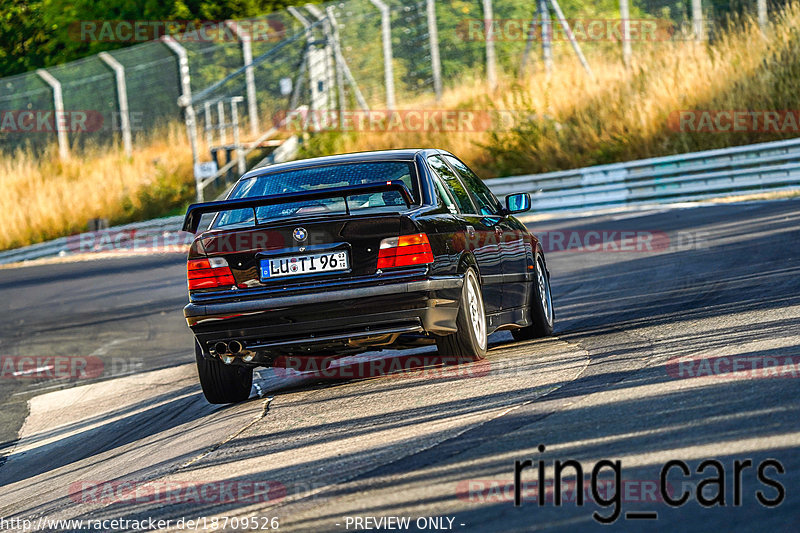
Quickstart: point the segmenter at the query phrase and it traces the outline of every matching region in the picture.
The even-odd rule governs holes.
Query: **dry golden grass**
[[[88,220],[97,217],[106,218],[115,223],[125,222],[150,216],[164,215],[164,211],[191,199],[193,191],[191,155],[184,130],[177,126],[166,128],[162,135],[154,135],[152,141],[136,148],[131,159],[127,159],[120,148],[89,148],[80,155],[73,155],[68,160],[59,161],[54,147],[43,154],[35,154],[28,150],[21,150],[0,156],[0,178],[4,186],[4,194],[0,196],[0,210],[4,215],[4,222],[0,227],[0,249],[12,248],[85,230]]]
[[[751,131],[708,132],[696,131],[677,131],[669,116],[682,110],[796,110],[800,104],[800,4],[795,3],[772,25],[765,38],[753,20],[743,21],[739,30],[722,36],[710,47],[689,41],[668,43],[638,50],[634,67],[628,72],[618,64],[604,64],[593,60],[598,83],[592,83],[580,68],[559,69],[550,79],[541,74],[511,87],[498,103],[498,107],[522,103],[520,119],[514,131],[491,135],[491,158],[485,161],[496,171],[504,173],[538,172],[766,141],[798,134],[794,131],[782,133]],[[535,117],[525,121],[524,112]]]

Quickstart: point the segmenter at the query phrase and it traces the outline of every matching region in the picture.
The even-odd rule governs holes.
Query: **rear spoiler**
[[[350,214],[347,197],[356,194],[373,193],[389,191],[397,191],[401,196],[409,208],[413,202],[411,194],[402,181],[398,180],[391,181],[352,185],[301,192],[297,192],[212,202],[193,204],[188,207],[182,229],[196,234],[203,214],[239,209],[253,209],[255,219],[255,209],[259,207],[308,200],[342,197],[345,201],[346,215]]]

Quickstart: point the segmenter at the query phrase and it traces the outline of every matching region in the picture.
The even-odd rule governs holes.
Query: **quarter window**
[[[470,199],[469,194],[464,186],[455,174],[439,156],[433,156],[428,158],[429,164],[437,175],[441,178],[445,185],[451,193],[462,213],[474,213],[475,209]]]
[[[454,157],[450,156],[445,156],[445,158],[456,170],[467,186],[474,202],[482,215],[495,215],[500,212],[500,205],[497,199],[481,179],[462,162]]]

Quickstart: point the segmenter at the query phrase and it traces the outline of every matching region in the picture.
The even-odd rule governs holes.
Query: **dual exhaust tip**
[[[254,352],[245,350],[241,342],[235,340],[227,343],[223,342],[218,342],[214,344],[214,350],[217,356],[227,365],[232,364],[236,358],[240,358],[245,362],[252,362],[256,355]]]
[[[214,345],[214,349],[217,355],[236,355],[240,354],[243,350],[243,345],[238,341],[234,340],[229,343],[222,342],[218,342]]]

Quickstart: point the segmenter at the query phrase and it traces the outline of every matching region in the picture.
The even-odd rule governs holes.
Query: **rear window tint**
[[[402,181],[411,193],[416,203],[420,200],[419,187],[413,163],[405,161],[381,161],[337,164],[293,170],[249,178],[239,182],[228,199],[235,199],[320,190],[361,184],[378,183],[396,180]],[[397,211],[406,207],[405,201],[397,190],[377,193],[352,195],[347,197],[347,205],[341,197],[294,202],[257,208],[255,214],[259,222],[311,214],[344,213],[349,206],[350,212],[363,211]],[[255,224],[253,209],[240,209],[220,213],[213,227]]]

